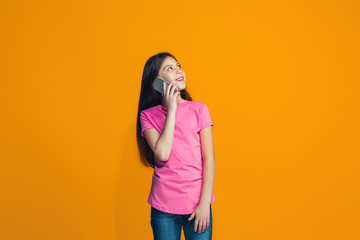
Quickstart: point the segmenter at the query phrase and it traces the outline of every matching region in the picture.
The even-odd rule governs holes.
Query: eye
[[[178,64],[178,68],[181,68],[181,66],[182,65]],[[166,69],[169,70],[171,68],[172,70],[172,67],[169,67]]]

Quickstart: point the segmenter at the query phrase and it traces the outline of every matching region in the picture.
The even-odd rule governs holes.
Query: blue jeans
[[[212,240],[212,216],[211,203],[210,206],[210,216],[209,225],[204,232],[199,233],[199,226],[196,232],[194,231],[195,217],[190,221],[187,220],[192,214],[181,215],[183,214],[173,214],[164,212],[157,209],[151,206],[151,225],[153,232],[154,240],[180,240],[182,227],[183,227],[186,240]]]

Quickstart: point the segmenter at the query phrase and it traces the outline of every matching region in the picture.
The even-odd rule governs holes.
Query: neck
[[[176,100],[177,104],[181,103],[186,101],[187,100],[182,99],[180,95],[179,95]],[[165,101],[162,101],[162,105],[167,105],[163,102]]]

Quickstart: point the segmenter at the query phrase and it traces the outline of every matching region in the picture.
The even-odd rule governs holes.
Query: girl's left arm
[[[201,147],[203,162],[203,170],[202,189],[200,201],[198,205],[193,212],[188,220],[195,218],[194,227],[194,231],[204,232],[210,223],[210,208],[211,200],[213,193],[214,182],[215,176],[215,159],[213,137],[212,126],[209,126],[201,130],[200,135]]]
[[[200,134],[201,148],[203,160],[203,176],[202,191],[199,205],[211,206],[210,205],[213,192],[215,176],[215,161],[214,146],[212,126],[209,126],[201,130]]]

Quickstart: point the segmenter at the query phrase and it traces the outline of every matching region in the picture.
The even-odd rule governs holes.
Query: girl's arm
[[[213,137],[212,128],[213,127],[209,126],[200,131],[200,136],[201,146],[203,161],[203,168],[202,191],[200,201],[198,205],[193,212],[188,220],[193,219],[195,215],[194,231],[199,231],[199,233],[203,232],[209,226],[210,220],[210,205],[213,192],[214,181],[215,177],[215,160],[213,142]]]
[[[156,129],[152,128],[148,129],[144,131],[144,134],[149,145],[152,150],[156,156],[160,161],[167,161],[169,158],[171,153],[173,142],[174,135],[175,121],[176,111],[168,111],[166,117],[166,118],[162,132],[159,135],[159,133]]]
[[[213,192],[214,183],[215,177],[215,160],[214,147],[213,136],[212,125],[201,130],[200,135],[201,146],[203,161],[203,176],[202,191],[199,205],[210,205]]]
[[[166,161],[169,159],[172,149],[174,135],[175,121],[177,106],[176,98],[180,95],[180,91],[174,93],[175,85],[171,84],[166,85],[163,81],[163,88],[165,95],[161,94],[163,97],[163,102],[165,102],[167,109],[166,117],[163,129],[160,135],[155,129],[149,130],[145,130],[144,134],[149,145],[156,157],[161,161]]]

